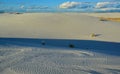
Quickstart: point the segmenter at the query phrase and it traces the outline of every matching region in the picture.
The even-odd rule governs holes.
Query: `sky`
[[[94,2],[107,1],[114,1],[114,0],[0,0],[1,5],[2,3],[5,4],[5,3],[9,5],[10,4],[36,4],[50,6],[58,6],[60,4],[68,1],[73,2],[71,1],[78,2]],[[119,1],[120,0],[116,0],[115,1]]]
[[[88,8],[86,9],[91,8],[96,8],[94,9],[99,8],[100,10],[100,6],[102,8],[109,8],[116,9],[117,7],[117,11],[119,7],[120,9],[120,0],[0,0],[0,10],[9,10],[24,9],[28,9],[26,10],[31,9],[70,9],[74,10],[72,9],[77,9],[79,10],[84,8],[84,9]],[[89,3],[86,3],[87,2]]]

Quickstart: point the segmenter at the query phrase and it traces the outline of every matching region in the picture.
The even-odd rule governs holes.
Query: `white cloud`
[[[94,3],[86,2],[65,2],[61,4],[60,3],[59,8],[69,9],[74,8],[79,8],[77,9],[82,8],[80,9],[87,8],[92,8],[94,6],[92,4]]]
[[[24,7],[24,5],[20,6],[21,9],[25,8]]]
[[[58,7],[61,8],[75,8],[75,7],[79,6],[80,2],[68,2],[70,1],[63,3]]]
[[[94,9],[94,11],[101,12],[120,12],[120,8],[103,8],[99,9]]]
[[[59,8],[70,9],[76,9],[78,11],[81,9],[85,10],[83,9],[89,9],[91,11],[98,11],[111,12],[120,12],[120,2],[115,1],[113,2],[114,1],[106,2],[96,2],[98,3],[92,2],[71,2],[67,1],[69,2],[65,2],[59,5]]]
[[[95,7],[96,8],[120,8],[120,2],[98,2]]]
[[[110,12],[120,12],[120,2],[115,2],[117,1],[113,2],[99,2],[95,5],[94,9],[99,11]]]
[[[116,10],[120,10],[120,8],[103,8],[99,10],[105,11]]]

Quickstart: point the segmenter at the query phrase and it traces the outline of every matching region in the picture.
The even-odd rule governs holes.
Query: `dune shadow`
[[[120,72],[120,70],[118,69],[106,69],[112,72],[114,74],[119,74]]]
[[[43,47],[47,46],[62,47],[72,48],[71,49],[77,48],[77,50],[82,50],[80,49],[84,50],[88,50],[101,53],[107,54],[111,55],[120,56],[120,43],[118,42],[109,42],[103,41],[87,40],[76,40],[72,39],[74,40],[70,39],[43,39],[27,38],[0,38],[0,46],[8,46],[15,45],[19,46],[34,47],[38,47],[45,46]]]
[[[92,70],[81,70],[87,72],[89,73],[87,74],[91,73],[89,74],[102,74],[102,73]]]
[[[101,34],[95,34],[95,37],[103,35]]]

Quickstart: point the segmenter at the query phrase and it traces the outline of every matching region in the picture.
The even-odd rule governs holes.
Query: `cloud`
[[[120,12],[120,8],[103,8],[99,9],[94,9],[95,11],[100,12]]]
[[[109,11],[112,10],[110,11],[116,10],[120,10],[120,8],[101,8],[103,9],[99,9],[105,11]]]
[[[89,9],[91,11],[97,10],[98,11],[105,11],[103,12],[107,11],[106,12],[108,11],[113,12],[117,11],[115,12],[120,12],[120,2],[116,1],[112,2],[114,1],[108,2],[96,2],[98,3],[92,2],[71,2],[67,1],[69,2],[65,2],[59,5],[59,8],[68,9],[75,9],[79,11],[81,9],[86,10],[84,9]]]
[[[88,2],[71,2],[67,1],[69,2],[65,2],[59,5],[59,8],[69,9],[74,8],[79,8],[77,9],[82,8],[92,8],[92,3]]]
[[[59,8],[68,8],[66,9],[70,8],[74,8],[78,6],[79,6],[80,3],[78,2],[68,2],[70,1],[60,4]]]
[[[99,8],[97,9],[102,8],[120,8],[120,2],[98,2],[95,7],[95,8]]]
[[[23,5],[21,5],[20,8],[22,9],[26,6]]]
[[[94,9],[98,9],[98,11],[109,12],[120,12],[120,2],[98,2],[94,8]]]

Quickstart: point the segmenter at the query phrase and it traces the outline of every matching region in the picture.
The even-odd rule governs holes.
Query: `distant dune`
[[[96,17],[104,17],[109,18],[107,17],[112,18],[120,18],[120,13],[83,13],[83,14]]]
[[[111,17],[116,16],[117,19],[119,15],[119,13],[105,13],[85,13],[25,13],[20,15],[10,14],[0,14],[0,37],[5,37],[30,38],[44,38],[61,39],[80,39],[95,40],[110,41],[119,42],[120,40],[120,33],[119,29],[120,27],[120,23],[108,21],[100,21],[100,19],[98,18],[96,18],[101,16],[102,18],[104,14],[106,15],[106,17],[110,15]],[[91,34],[95,34],[98,36],[96,37],[90,37]],[[93,16],[98,16],[96,17]]]
[[[85,15],[92,16],[100,18],[100,20],[106,20],[111,21],[120,22],[120,13],[85,13]]]

